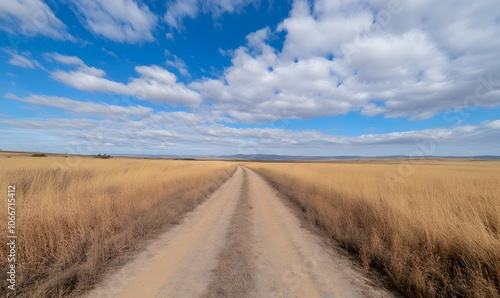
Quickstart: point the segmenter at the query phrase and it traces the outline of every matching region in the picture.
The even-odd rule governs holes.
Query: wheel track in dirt
[[[107,276],[95,289],[86,294],[87,297],[230,297],[236,296],[243,297],[393,297],[390,292],[374,286],[348,259],[326,246],[320,237],[302,227],[298,218],[278,196],[277,192],[262,178],[250,169],[239,167],[233,176],[196,209],[186,215],[182,223],[169,230],[149,244],[128,263]],[[243,288],[241,292],[234,292],[239,285]]]

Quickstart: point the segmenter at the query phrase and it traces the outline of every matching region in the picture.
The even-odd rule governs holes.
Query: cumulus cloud
[[[105,78],[105,72],[100,69],[87,66],[79,57],[62,55],[54,53],[48,55],[58,62],[66,65],[77,66],[79,67],[75,70],[69,71],[59,70],[53,71],[51,75],[54,79],[64,83],[74,88],[90,92],[114,93],[123,94],[128,94],[129,90],[125,84],[112,81]]]
[[[147,5],[131,0],[72,0],[75,6],[75,11],[83,25],[90,31],[96,35],[115,41],[133,44],[144,42],[150,42],[154,40],[153,32],[157,24],[157,16],[151,12]]]
[[[132,79],[127,85],[130,91],[131,95],[133,95],[156,102],[166,102],[177,105],[193,106],[201,102],[200,94],[186,87],[184,84],[177,82],[177,77],[172,73],[167,70],[155,65],[151,66],[138,66],[134,69],[140,74],[139,78]]]
[[[275,28],[264,28],[248,34],[245,44],[235,49],[221,50],[221,55],[231,56],[231,64],[216,75],[184,83],[170,70],[174,67],[185,80],[189,79],[188,67],[182,59],[169,53],[164,65],[135,65],[136,75],[123,82],[112,80],[105,70],[88,65],[79,57],[53,53],[45,54],[46,60],[58,66],[50,72],[52,78],[80,91],[127,95],[154,102],[188,107],[187,111],[157,111],[141,106],[122,106],[74,100],[64,97],[41,95],[18,96],[6,93],[5,98],[39,106],[54,108],[73,114],[97,116],[106,120],[86,119],[0,120],[4,125],[31,136],[41,132],[74,143],[90,142],[129,151],[130,143],[140,149],[165,151],[174,148],[176,153],[191,149],[199,154],[215,148],[217,152],[236,153],[250,149],[260,153],[283,153],[333,155],[344,154],[399,154],[412,152],[421,140],[445,148],[457,148],[453,154],[493,154],[500,135],[500,120],[460,126],[463,120],[460,113],[444,114],[444,121],[457,126],[377,134],[370,130],[360,136],[342,136],[314,130],[295,130],[282,128],[238,127],[241,122],[251,123],[330,116],[355,112],[366,116],[407,117],[413,120],[425,119],[446,111],[455,111],[470,107],[500,107],[500,60],[496,57],[500,51],[500,25],[495,0],[472,2],[463,0],[425,1],[295,0],[290,14]],[[158,19],[141,0],[72,0],[74,10],[85,27],[94,34],[117,42],[135,44],[153,41]],[[60,40],[72,40],[65,27],[46,4],[38,0],[15,1],[0,3],[0,29],[9,33],[30,36],[41,35]],[[246,0],[231,1],[223,0],[170,0],[163,20],[171,27],[166,37],[173,38],[173,31],[181,29],[184,18],[195,18],[201,14],[211,14],[215,20],[226,13],[233,14],[258,1]],[[9,56],[7,63],[29,69],[43,68],[28,52],[4,50]],[[275,47],[277,34],[284,34],[283,44]],[[116,54],[102,49],[112,57]]]
[[[129,82],[125,83],[113,81],[107,78],[104,70],[88,66],[78,57],[62,55],[57,53],[51,53],[46,56],[64,65],[77,66],[76,70],[59,70],[53,71],[51,75],[54,79],[74,88],[85,91],[90,92],[112,93],[136,96],[143,99],[158,103],[167,103],[175,105],[191,106],[195,106],[201,102],[201,97],[198,93],[179,82],[174,74],[163,68],[155,65],[147,66],[136,66],[135,71],[139,74],[139,78],[131,78]]]
[[[9,1],[0,1],[0,30],[4,31],[10,34],[21,35],[27,37],[33,37],[39,35],[46,36],[58,40],[75,40],[67,31],[66,25],[59,20],[49,6],[42,1],[38,0],[9,0]]]
[[[227,13],[231,14],[240,12],[242,8],[243,8],[250,4],[256,4],[260,1],[252,0],[175,0],[167,2],[167,10],[164,16],[164,20],[170,27],[178,29],[182,28],[182,22],[185,17],[196,18],[200,13],[207,14],[211,14],[214,19],[219,18],[222,14]]]
[[[191,84],[215,109],[226,112],[239,121],[256,122],[284,118],[308,118],[320,116],[332,116],[354,111],[368,116],[381,115],[388,117],[408,117],[412,119],[425,119],[447,110],[471,104],[487,107],[500,106],[500,61],[495,56],[500,50],[500,41],[493,36],[500,35],[500,25],[497,13],[491,7],[498,6],[494,0],[484,1],[470,5],[465,1],[418,2],[398,1],[375,1],[369,2],[358,0],[339,1],[317,0],[312,3],[304,0],[296,0],[289,16],[275,30],[286,34],[282,49],[272,48],[267,40],[276,31],[271,28],[265,28],[249,35],[246,44],[232,52],[232,63],[219,78],[208,78]]]

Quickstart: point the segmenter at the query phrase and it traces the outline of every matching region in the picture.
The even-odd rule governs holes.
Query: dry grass
[[[300,206],[310,220],[324,229],[347,249],[357,254],[365,268],[375,268],[385,273],[394,286],[410,297],[500,297],[500,162],[462,161],[426,161],[405,169],[412,174],[405,178],[393,179],[401,168],[397,163],[266,163],[249,165],[271,181],[281,192]]]
[[[176,223],[182,214],[192,209],[201,202],[233,173],[236,167],[227,162],[148,160],[117,158],[107,160],[76,157],[72,158],[56,157],[37,158],[16,156],[0,159],[0,190],[6,195],[8,183],[17,186],[17,233],[18,237],[17,258],[17,295],[31,297],[45,297],[64,296],[84,290],[94,283],[115,257],[136,248],[141,241],[158,233],[169,223]],[[0,254],[1,269],[7,267],[6,249],[1,249]],[[2,218],[6,215],[6,196],[0,202]],[[3,277],[0,291],[7,294],[7,281]],[[64,166],[53,168],[54,163]],[[74,167],[65,167],[74,163]]]

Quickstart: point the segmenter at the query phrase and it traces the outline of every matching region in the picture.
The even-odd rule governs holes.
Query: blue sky
[[[68,0],[62,1],[12,0],[0,2],[0,102],[0,149],[87,154],[155,154],[202,155],[235,154],[350,155],[499,155],[500,125],[500,4],[496,1],[433,1],[289,0],[205,0],[148,0]]]

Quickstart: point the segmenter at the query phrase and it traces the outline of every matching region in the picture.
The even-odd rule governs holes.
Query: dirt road
[[[152,242],[130,262],[105,278],[94,290],[88,293],[87,297],[392,297],[389,292],[375,287],[355,269],[349,260],[324,245],[322,239],[302,227],[299,220],[277,195],[275,190],[253,171],[239,167],[235,174],[204,203],[185,217],[183,222],[171,229]]]

